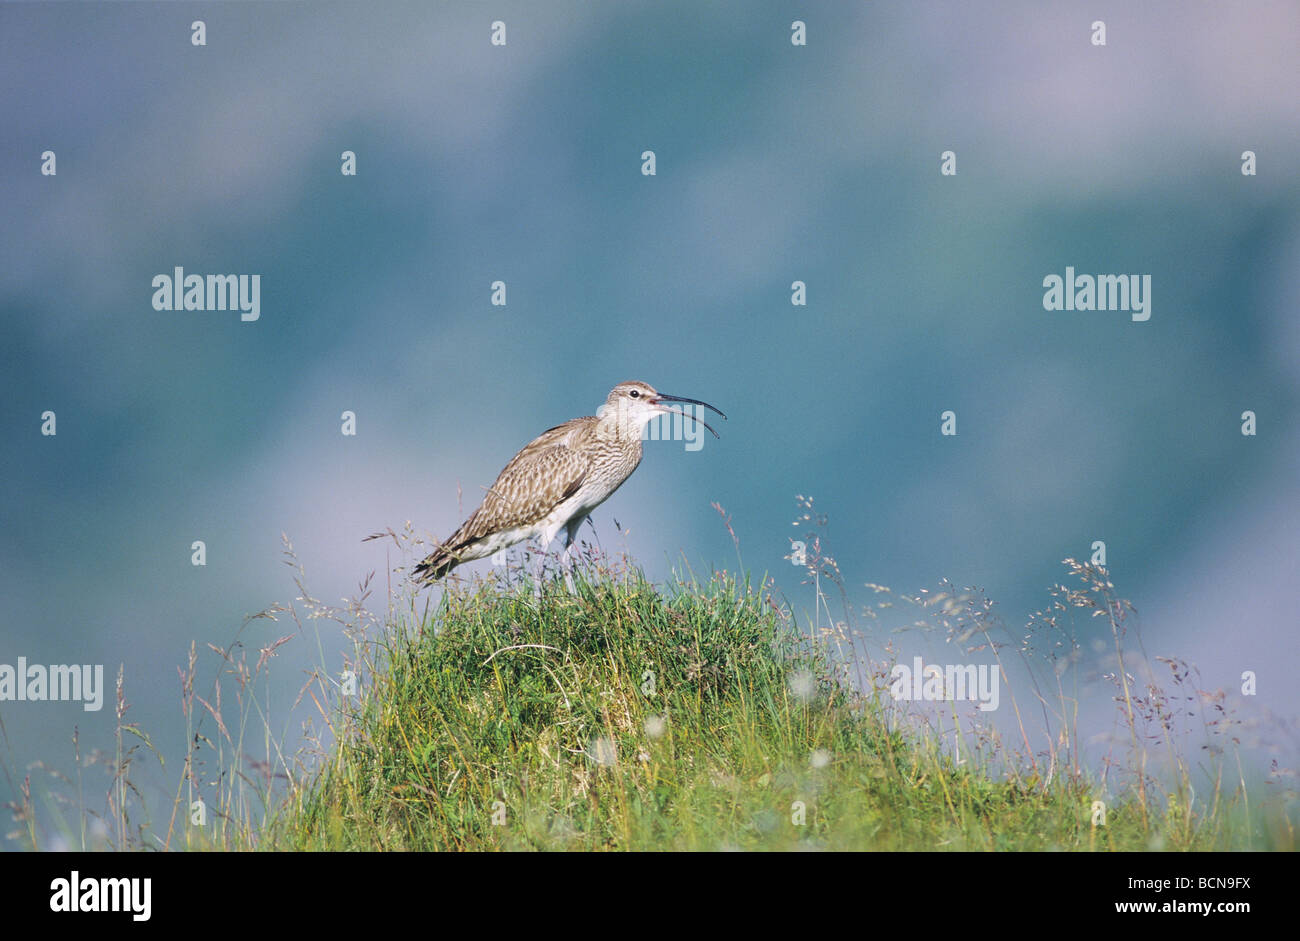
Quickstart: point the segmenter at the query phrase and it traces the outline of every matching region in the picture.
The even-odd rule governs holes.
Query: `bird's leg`
[[[577,535],[583,521],[590,517],[584,517],[569,522],[566,527],[566,545],[561,558],[565,574],[565,582],[571,595],[576,592],[572,578],[572,573],[578,540]]]
[[[510,584],[510,574],[508,558],[508,548],[503,548],[491,556],[491,564],[495,567],[501,567],[505,568],[504,579],[507,588]]]
[[[538,601],[540,602],[542,598],[544,570],[545,556],[545,546],[539,548],[536,557],[537,562],[534,574],[534,586]]]
[[[568,542],[561,555],[561,563],[564,574],[564,578],[566,586],[570,594],[576,594],[576,589],[572,578],[573,564],[573,542]]]

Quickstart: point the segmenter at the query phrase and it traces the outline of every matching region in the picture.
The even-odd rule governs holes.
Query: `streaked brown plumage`
[[[458,530],[414,569],[415,578],[432,583],[461,563],[489,556],[536,535],[546,546],[565,528],[568,546],[572,546],[579,528],[590,512],[612,495],[638,466],[642,456],[641,432],[646,423],[660,414],[681,411],[661,403],[675,401],[703,405],[722,415],[715,407],[696,400],[661,394],[644,382],[630,381],[615,386],[596,416],[579,417],[544,432],[518,452],[504,468],[482,502]]]

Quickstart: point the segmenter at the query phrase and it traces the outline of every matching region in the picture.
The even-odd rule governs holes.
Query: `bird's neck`
[[[640,443],[645,425],[655,416],[631,413],[627,410],[614,407],[602,406],[597,415],[596,431],[599,436],[625,444]]]

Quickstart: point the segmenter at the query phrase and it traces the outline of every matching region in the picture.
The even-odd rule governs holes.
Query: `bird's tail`
[[[466,537],[461,529],[438,547],[413,569],[412,575],[416,581],[431,583],[440,579],[460,564],[483,557],[482,540]]]
[[[413,576],[417,581],[432,582],[439,580],[447,574],[463,560],[445,546],[440,546],[413,569]]]

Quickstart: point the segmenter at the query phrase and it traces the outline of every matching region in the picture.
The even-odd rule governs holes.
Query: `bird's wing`
[[[452,541],[462,546],[491,533],[535,523],[546,517],[554,508],[577,491],[587,476],[590,463],[581,451],[571,446],[580,427],[571,422],[546,431],[519,452],[504,468],[488,492],[482,504],[470,517]]]

